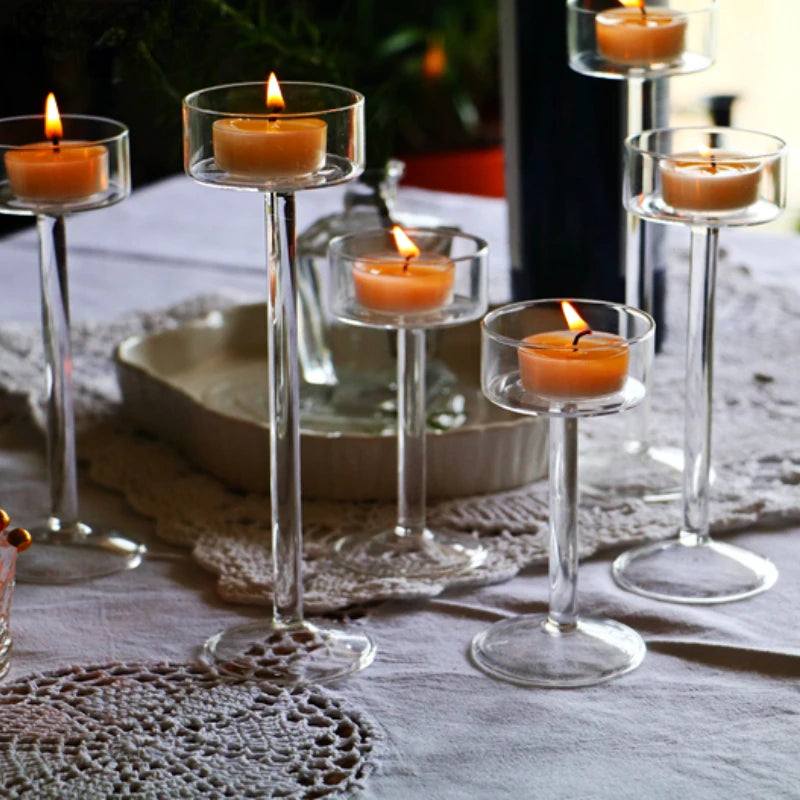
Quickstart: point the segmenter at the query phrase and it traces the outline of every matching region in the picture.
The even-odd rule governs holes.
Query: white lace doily
[[[272,567],[269,550],[269,510],[267,497],[230,491],[218,480],[196,470],[169,446],[126,429],[117,412],[119,397],[110,360],[113,345],[130,334],[177,324],[204,311],[228,305],[222,297],[207,297],[165,312],[132,315],[115,323],[73,326],[73,347],[77,418],[85,433],[80,444],[81,456],[91,462],[91,476],[102,485],[121,491],[138,511],[155,519],[157,534],[168,542],[191,548],[196,561],[218,575],[218,592],[229,601],[271,604]],[[800,427],[800,371],[786,367],[798,326],[800,299],[792,292],[764,287],[753,280],[746,269],[722,260],[717,294],[713,465],[718,476],[712,492],[712,530],[717,533],[800,518],[800,456],[796,448]],[[377,531],[395,523],[395,504],[336,503],[304,503],[305,608],[314,613],[387,598],[433,596],[448,586],[505,580],[527,565],[547,559],[548,482],[544,481],[500,494],[445,501],[429,507],[429,524],[478,536],[489,552],[486,564],[468,576],[447,581],[368,577],[348,571],[330,558],[331,543],[346,531]],[[611,546],[673,536],[679,523],[680,502],[649,504],[637,499],[602,498],[582,503],[579,517],[581,554],[585,556]],[[667,318],[671,329],[664,352],[657,357],[654,373],[652,439],[659,444],[682,446],[686,275],[670,274]],[[31,390],[41,384],[41,347],[37,330],[7,326],[0,328],[0,418],[15,413],[41,414]],[[628,415],[581,421],[582,436],[613,453],[622,439]]]
[[[76,667],[30,676],[0,688],[0,769],[4,798],[11,800],[105,800],[112,797],[134,797],[140,800],[252,798],[306,800],[349,796],[362,785],[373,764],[374,728],[362,715],[315,687],[283,691],[272,684],[227,678],[201,666],[163,663]]]

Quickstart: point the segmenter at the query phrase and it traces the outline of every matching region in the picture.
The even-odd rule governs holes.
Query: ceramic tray
[[[222,479],[233,488],[262,492],[268,489],[268,428],[266,406],[266,312],[263,303],[214,312],[200,320],[169,331],[129,338],[116,347],[115,360],[125,413],[138,427],[177,446],[194,464]],[[429,336],[427,472],[428,496],[433,499],[494,492],[519,486],[541,477],[547,471],[546,421],[507,413],[484,400],[479,387],[480,326],[476,323],[433,332]],[[303,495],[309,498],[344,500],[391,499],[396,497],[396,436],[393,429],[393,335],[387,332],[341,326],[332,330],[332,351],[343,376],[372,376],[374,397],[358,395],[344,385],[341,390],[301,386],[301,456]]]

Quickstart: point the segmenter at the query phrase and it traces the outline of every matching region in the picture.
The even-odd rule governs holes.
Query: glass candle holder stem
[[[398,485],[398,521],[396,533],[402,536],[422,537],[425,531],[426,515],[426,455],[425,360],[425,329],[401,329],[397,330],[397,367]]]
[[[41,290],[41,304],[47,392],[47,461],[50,490],[50,513],[49,524],[52,530],[68,538],[78,530],[78,502],[70,339],[66,241],[64,216],[39,214],[37,220]]]
[[[274,579],[273,610],[275,622],[286,626],[299,623],[303,619],[302,596],[302,538],[299,419],[299,373],[297,356],[297,290],[294,254],[296,225],[294,194],[264,192],[268,263],[268,407],[270,430],[270,479],[272,544]]]
[[[683,543],[693,545],[704,543],[709,538],[709,487],[713,369],[714,309],[719,233],[719,228],[698,226],[692,228],[687,340],[686,353],[686,376],[683,489],[682,498],[682,519],[679,536]]]
[[[559,632],[574,630],[577,622],[578,533],[577,518],[578,484],[577,449],[578,419],[573,417],[551,416],[549,423],[550,449],[549,460],[549,509],[550,513],[549,534],[549,573],[550,595],[548,618],[549,627]]]

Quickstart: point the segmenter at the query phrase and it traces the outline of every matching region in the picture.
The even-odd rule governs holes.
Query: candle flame
[[[703,145],[698,148],[699,155],[703,158],[711,158],[712,154],[712,149],[704,145]]]
[[[566,320],[569,330],[574,331],[580,331],[589,329],[588,325],[569,302],[565,301],[561,302],[562,311]]]
[[[398,250],[404,257],[408,259],[417,257],[420,253],[419,249],[407,235],[399,225],[394,225],[391,230],[393,236]]]
[[[61,139],[63,135],[63,129],[61,120],[54,94],[52,92],[47,95],[45,109],[45,134],[48,139],[57,140]]]
[[[266,103],[269,111],[279,112],[284,110],[285,106],[285,102],[283,98],[281,90],[274,72],[270,72],[266,87]]]
[[[622,5],[629,8],[635,8],[644,9],[645,5],[645,0],[618,0]]]

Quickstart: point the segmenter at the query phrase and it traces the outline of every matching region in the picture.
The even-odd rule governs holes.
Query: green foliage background
[[[499,93],[497,13],[495,0],[406,0],[397,4],[374,0],[80,0],[5,0],[0,33],[0,46],[15,69],[0,80],[2,115],[40,112],[46,91],[55,91],[63,112],[104,114],[125,121],[131,129],[135,181],[141,183],[181,169],[180,101],[189,92],[213,84],[262,79],[273,69],[282,80],[311,80],[342,84],[366,95],[368,161],[379,165],[390,155],[495,142],[499,139]],[[426,78],[422,68],[425,51],[433,42],[442,45],[447,57],[445,69],[438,77]]]

